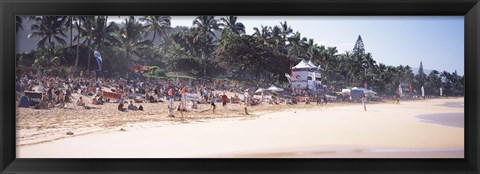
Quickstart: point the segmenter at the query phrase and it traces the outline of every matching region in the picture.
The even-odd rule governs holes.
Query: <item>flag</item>
[[[173,94],[173,89],[171,87],[168,92],[168,93],[171,97]]]
[[[103,60],[99,51],[94,51],[94,57],[96,57],[96,61],[100,72],[102,69]]]

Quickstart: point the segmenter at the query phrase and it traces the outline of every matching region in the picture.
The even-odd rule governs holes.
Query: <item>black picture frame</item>
[[[0,0],[1,25],[0,94],[0,173],[459,173],[468,174],[479,173],[480,167],[478,103],[479,97],[478,93],[480,46],[480,4],[478,0],[294,0],[205,0],[201,1],[189,0],[78,0]],[[14,15],[154,15],[280,15],[284,16],[297,15],[405,15],[413,16],[418,15],[456,15],[465,17],[465,76],[466,80],[465,113],[465,159],[16,159],[14,83],[15,32]]]

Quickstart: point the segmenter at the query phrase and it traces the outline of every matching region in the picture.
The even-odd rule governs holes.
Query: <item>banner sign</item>
[[[103,97],[111,99],[114,99],[121,98],[121,94],[117,93],[109,92],[104,92],[102,93]]]
[[[186,101],[192,101],[190,100],[196,101],[200,101],[200,95],[196,93],[187,93],[185,94],[186,96]]]
[[[25,94],[25,96],[27,96],[29,100],[30,106],[35,106],[35,105],[40,103],[42,97],[42,93],[37,92],[33,92],[29,91],[31,92],[26,91]]]

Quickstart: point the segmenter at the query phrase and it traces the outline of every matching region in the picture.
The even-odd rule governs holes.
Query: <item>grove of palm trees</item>
[[[195,79],[224,79],[239,81],[245,83],[264,82],[268,84],[275,84],[285,88],[289,87],[288,81],[283,74],[289,73],[291,67],[303,59],[310,60],[321,67],[323,76],[322,84],[338,89],[367,86],[381,95],[393,96],[400,85],[406,88],[404,92],[410,93],[409,85],[418,92],[423,85],[426,95],[439,95],[439,89],[443,88],[443,96],[463,96],[465,83],[464,76],[449,72],[434,70],[425,75],[420,59],[418,73],[414,74],[412,67],[400,65],[394,66],[377,62],[368,49],[368,43],[363,43],[361,36],[351,39],[357,43],[351,51],[339,52],[335,46],[318,45],[313,39],[301,34],[301,29],[290,28],[287,21],[280,21],[276,26],[257,26],[253,28],[255,32],[250,35],[246,34],[245,27],[236,16],[197,16],[189,27],[171,27],[171,16],[129,16],[121,23],[109,22],[108,16],[30,16],[28,17],[17,17],[17,31],[31,27],[32,33],[28,36],[41,38],[35,51],[17,54],[17,66],[21,68],[30,67],[40,73],[46,73],[51,76],[64,76],[68,74],[78,76],[81,72],[87,74],[98,69],[92,52],[99,51],[103,58],[103,75],[108,78],[123,78],[128,74],[139,73],[128,69],[137,65],[146,66],[150,70],[139,74],[143,78],[172,79],[177,77]],[[21,25],[27,21],[34,22],[31,26]]]

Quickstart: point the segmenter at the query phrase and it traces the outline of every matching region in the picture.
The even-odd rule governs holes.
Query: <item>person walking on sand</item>
[[[364,111],[367,111],[366,107],[367,101],[366,97],[364,94],[361,99],[362,103],[363,103]]]
[[[215,104],[215,100],[213,99],[212,98],[211,103],[212,113],[215,114],[216,105]]]
[[[246,115],[249,115],[247,108],[249,104],[249,96],[248,89],[247,89],[244,94],[244,98],[245,104],[244,111]]]
[[[400,104],[400,93],[397,92],[396,95],[396,104]]]
[[[323,96],[324,104],[325,108],[328,102],[327,96],[324,94]]]
[[[316,101],[317,107],[320,103],[321,98],[319,94],[317,94],[316,97]]]

